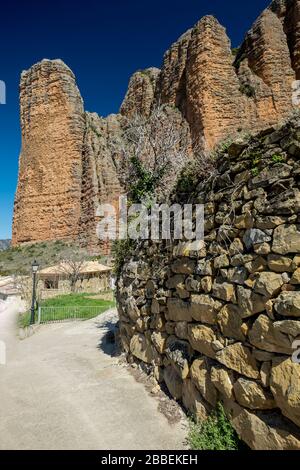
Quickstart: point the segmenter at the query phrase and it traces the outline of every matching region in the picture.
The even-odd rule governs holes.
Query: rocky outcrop
[[[292,66],[295,71],[297,80],[300,80],[300,11],[300,4],[299,0],[274,0],[270,6],[270,10],[277,14],[283,25],[284,31],[286,35],[292,61]]]
[[[241,84],[241,90],[252,96],[255,106],[253,110],[249,105],[247,114],[250,122],[257,126],[253,120],[259,120],[259,126],[273,124],[288,114],[292,106],[292,100],[291,95],[293,82],[296,78],[292,65],[286,36],[281,23],[277,16],[271,11],[267,9],[260,16],[247,35],[235,62]]]
[[[192,30],[189,30],[179,38],[164,55],[162,69],[158,80],[155,99],[156,102],[166,103],[172,106],[177,106],[185,116],[186,94],[186,68],[188,48],[190,42]]]
[[[82,155],[85,126],[85,118],[81,96],[75,82],[75,77],[69,68],[60,60],[44,60],[22,74],[20,89],[22,143],[19,167],[18,185],[15,202],[12,245],[28,242],[47,240],[66,239],[77,240],[79,229],[82,172]]]
[[[294,354],[300,338],[300,246],[299,163],[300,125],[298,118],[290,121],[282,127],[261,132],[248,140],[236,140],[219,154],[216,171],[213,178],[197,182],[188,194],[179,193],[174,196],[174,203],[203,203],[205,214],[204,242],[197,251],[191,242],[173,241],[173,245],[164,242],[140,241],[133,252],[126,259],[117,281],[117,295],[121,337],[129,362],[146,361],[153,377],[160,383],[164,382],[173,398],[181,401],[186,409],[203,420],[218,401],[222,401],[234,428],[243,440],[253,449],[300,449],[300,398],[299,393],[300,365]],[[134,317],[128,310],[128,305],[134,306]],[[133,340],[138,333],[138,348]]]
[[[119,115],[111,115],[105,119],[100,117],[95,113],[86,113],[86,126],[83,149],[82,162],[81,211],[79,225],[79,240],[81,245],[95,252],[100,249],[102,253],[108,254],[110,247],[109,241],[100,240],[97,231],[97,224],[101,219],[97,211],[100,204],[111,204],[118,209],[118,199],[122,191],[119,174],[119,166],[117,148],[116,144],[118,143],[121,133],[121,120]]]
[[[190,135],[189,140],[197,150],[211,151],[220,142],[242,131],[251,132],[266,128],[287,117],[298,105],[295,99],[295,81],[300,75],[300,0],[275,0],[259,17],[247,34],[235,58],[225,30],[213,16],[206,16],[177,40],[165,54],[161,69],[151,68],[136,72],[130,80],[127,93],[121,106],[119,114],[102,118],[92,114],[84,113],[82,101],[72,73],[68,67],[59,60],[44,60],[22,74],[20,91],[22,139],[18,187],[15,202],[13,233],[13,246],[22,243],[56,239],[80,240],[84,245],[103,250],[103,244],[98,242],[95,237],[97,221],[95,209],[99,201],[114,202],[121,191],[124,178],[120,164],[122,154],[115,148],[122,135],[122,123],[127,122],[136,114],[147,116],[159,105],[168,105],[169,110],[176,108],[176,120],[186,133],[187,128]]]
[[[128,118],[132,117],[135,114],[142,114],[146,116],[150,114],[154,99],[156,84],[160,70],[156,68],[150,68],[142,71],[139,71],[134,74],[129,81],[128,90],[120,109],[120,113]]]
[[[208,16],[199,21],[194,28],[176,42],[166,54],[156,95],[158,100],[178,106],[186,118],[190,126],[194,141],[201,142],[204,148],[211,149],[216,143],[239,130],[256,130],[275,123],[289,114],[292,109],[292,84],[296,77],[297,72],[289,50],[289,43],[282,22],[270,8],[263,12],[247,35],[235,59],[232,54],[230,43],[225,30],[214,17]],[[289,25],[294,19],[285,21]],[[166,85],[171,78],[171,86]]]
[[[243,97],[239,90],[239,81],[232,63],[233,59],[229,40],[224,29],[214,17],[209,16],[204,18],[193,28],[188,49],[186,68],[186,116],[191,128],[194,142],[201,138],[203,146],[210,149],[218,142],[232,132],[236,132],[245,118],[244,114]]]
[[[108,252],[110,247],[107,242],[99,240],[96,230],[98,221],[97,210],[100,203],[118,204],[118,198],[122,191],[118,173],[120,164],[116,145],[120,139],[122,116],[113,114],[105,119],[101,118],[95,113],[84,113],[83,103],[72,72],[61,60],[44,60],[22,74],[20,91],[21,106],[22,149],[20,157],[18,186],[15,201],[12,244],[17,245],[21,243],[63,239],[77,242],[95,252]]]

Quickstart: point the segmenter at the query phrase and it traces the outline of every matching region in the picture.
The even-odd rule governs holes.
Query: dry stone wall
[[[205,204],[205,246],[194,252],[189,242],[177,242],[172,245],[148,241],[141,242],[127,259],[117,280],[117,293],[121,343],[129,362],[138,362],[152,374],[160,384],[164,383],[173,397],[181,402],[187,411],[203,420],[218,401],[222,401],[234,427],[243,440],[253,449],[300,449],[300,364],[292,359],[294,340],[300,340],[300,199],[299,181],[300,175],[300,121],[296,119],[277,129],[271,128],[248,140],[240,139],[231,143],[218,159],[216,174],[205,182],[198,182],[190,202]],[[177,193],[177,201],[186,202],[187,196]]]

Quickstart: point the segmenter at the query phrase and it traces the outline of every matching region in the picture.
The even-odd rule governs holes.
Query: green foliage
[[[115,240],[112,246],[112,253],[114,260],[114,271],[117,276],[119,275],[126,259],[128,255],[129,256],[133,249],[135,244],[133,239],[126,239],[122,240]]]
[[[249,158],[251,159],[251,164],[252,168],[256,167],[260,162],[262,157],[261,153],[257,152],[259,151],[254,151],[249,154]]]
[[[151,78],[151,73],[146,69],[139,69],[137,72],[144,76],[147,76],[145,77]]]
[[[272,161],[275,163],[280,163],[284,161],[284,159],[282,155],[274,154],[272,157]]]
[[[240,48],[238,47],[234,47],[236,48],[232,48],[231,51],[234,56],[237,56],[238,53]]]
[[[194,190],[199,182],[199,174],[198,170],[193,163],[188,163],[182,171],[179,177],[176,186],[175,191],[176,195],[177,193],[192,194]]]
[[[134,183],[130,186],[129,193],[129,197],[133,203],[140,203],[142,200],[152,198],[156,188],[159,181],[163,175],[163,171],[161,170],[156,173],[152,173],[147,170],[139,158],[135,157],[131,158],[132,165],[134,174]]]
[[[0,276],[4,276],[4,277],[12,275],[10,274],[12,273],[8,270],[2,269],[1,267],[0,272]]]
[[[226,153],[231,144],[233,143],[234,139],[231,137],[229,137],[225,140],[220,142],[217,147],[216,150],[216,154],[221,154]]]
[[[240,92],[251,98],[255,97],[255,89],[252,85],[245,83],[246,84],[241,84],[239,90],[240,88]]]
[[[192,450],[238,450],[241,444],[241,442],[226,415],[223,407],[221,403],[218,403],[216,409],[205,421],[197,423],[191,420],[190,424],[188,442]]]
[[[253,167],[251,170],[252,176],[254,177],[258,175],[259,173],[259,171],[257,167]]]

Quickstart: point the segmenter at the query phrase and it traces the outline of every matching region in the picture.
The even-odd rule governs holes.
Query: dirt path
[[[7,345],[7,362],[5,366],[0,365],[0,449],[176,449],[184,449],[185,431],[183,423],[170,425],[165,417],[157,409],[158,405],[157,400],[149,395],[142,384],[136,382],[128,371],[117,364],[117,359],[111,356],[111,346],[107,344],[104,337],[107,330],[115,320],[115,311],[106,312],[96,319],[82,322],[47,325],[42,326],[36,334],[22,341],[16,338],[15,322],[17,307],[14,303],[0,308],[0,340],[5,341]]]

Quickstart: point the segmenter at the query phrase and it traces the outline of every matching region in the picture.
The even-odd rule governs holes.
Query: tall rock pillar
[[[61,239],[70,240],[77,240],[79,231],[82,175],[82,152],[85,129],[85,120],[83,108],[83,102],[76,84],[74,74],[61,60],[42,60],[21,75],[20,94],[22,143],[19,165],[18,185],[15,200],[12,243],[14,246],[22,243]]]

